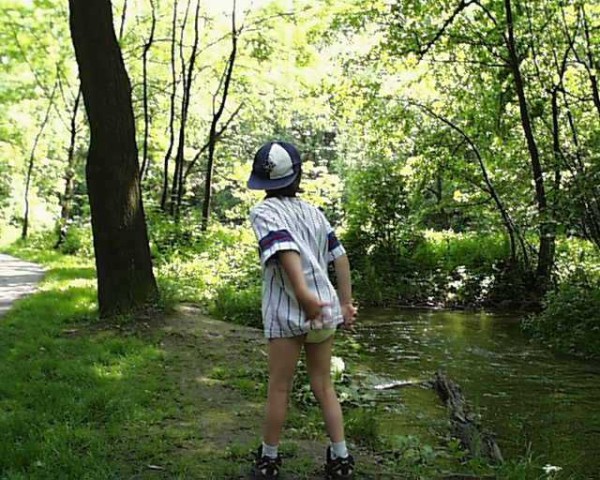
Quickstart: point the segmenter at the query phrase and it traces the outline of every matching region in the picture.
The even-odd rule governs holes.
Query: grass
[[[0,323],[0,479],[187,479],[191,478],[216,479],[246,478],[251,452],[258,443],[266,389],[266,353],[261,331],[210,319],[191,307],[180,307],[174,314],[98,321],[94,269],[90,261],[46,251],[22,244],[8,250],[17,256],[44,264],[48,271],[37,293],[19,301]],[[450,444],[427,445],[409,431],[393,436],[382,436],[381,427],[391,416],[365,405],[346,409],[349,440],[358,459],[358,478],[442,478],[444,472],[491,472],[489,465],[461,465],[462,452]],[[316,406],[295,401],[290,411],[282,451],[285,456],[285,471],[287,479],[319,479],[325,441],[323,424]],[[498,478],[538,478],[539,469],[528,463],[518,462],[502,467]],[[295,398],[304,398],[302,382],[298,382]],[[355,346],[341,342],[340,349],[344,355]],[[513,477],[506,473],[511,469],[525,472]],[[348,354],[347,362],[356,357]]]

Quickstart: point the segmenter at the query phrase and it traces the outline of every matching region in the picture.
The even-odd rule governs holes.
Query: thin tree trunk
[[[549,286],[554,263],[556,226],[548,209],[542,168],[539,151],[534,135],[526,97],[523,78],[520,69],[520,62],[516,47],[511,0],[504,0],[508,35],[506,39],[509,56],[509,63],[519,104],[521,123],[527,144],[535,187],[538,210],[540,221],[538,262],[536,274],[538,278],[540,293],[543,294]]]
[[[58,226],[58,238],[54,248],[58,248],[65,242],[72,208],[74,185],[74,180],[76,171],[75,152],[77,129],[76,123],[82,92],[80,87],[79,87],[73,108],[70,125],[70,141],[68,150],[67,165],[65,173],[65,184],[63,193],[60,198],[61,210],[60,218]]]
[[[157,287],[153,273],[141,194],[134,118],[131,97],[131,87],[114,30],[110,0],[69,0],[71,33],[80,75],[82,92],[89,121],[91,138],[86,168],[98,282],[98,302],[101,317],[126,314],[156,299]]]
[[[28,164],[24,197],[24,204],[25,204],[21,237],[22,239],[26,239],[28,235],[29,225],[29,216],[30,206],[29,197],[31,181],[35,162],[35,155],[39,141],[47,124],[50,117],[50,113],[54,104],[54,98],[59,81],[58,79],[50,95],[48,106],[39,129],[35,137],[32,147]]]
[[[566,111],[567,118],[573,144],[575,151],[575,159],[574,176],[579,192],[578,192],[584,212],[583,222],[587,227],[588,239],[600,247],[600,193],[596,184],[592,180],[590,183],[584,160],[582,157],[582,150],[580,144],[578,132],[563,83],[561,87],[563,94],[563,101]]]
[[[179,214],[185,187],[184,182],[184,167],[185,129],[187,122],[192,91],[193,79],[193,73],[197,56],[199,41],[199,25],[200,1],[198,0],[196,6],[194,25],[194,39],[188,63],[187,79],[185,85],[185,93],[183,101],[182,114],[182,126],[181,135],[184,137],[180,141],[178,150],[179,168],[177,175],[176,210]]]
[[[188,178],[197,162],[202,155],[208,150],[210,141],[207,141],[198,151],[194,156],[187,166],[184,173],[184,181]],[[241,110],[244,105],[243,101],[231,114],[227,120],[222,126],[215,134],[215,142],[218,141],[225,132]]]
[[[597,64],[593,55],[592,48],[589,24],[588,23],[583,2],[580,7],[582,16],[585,37],[586,39],[586,54],[588,58],[588,64],[587,69],[591,85],[593,100],[595,106],[600,117],[600,95],[598,83],[598,78],[596,74],[600,65]]]
[[[180,120],[178,141],[178,145],[175,157],[175,170],[173,176],[171,188],[170,215],[175,216],[179,215],[177,211],[180,171],[183,167],[185,140],[185,132],[187,119],[186,108],[186,100],[188,93],[188,81],[186,71],[186,62],[184,52],[184,35],[191,4],[191,0],[188,0],[181,28],[179,47],[180,60],[181,64],[182,94]]]
[[[500,214],[504,226],[509,237],[511,253],[511,261],[515,261],[517,257],[517,247],[516,240],[518,237],[520,243],[524,261],[527,265],[529,263],[527,250],[524,241],[518,233],[513,220],[496,190],[487,170],[483,157],[477,146],[468,134],[460,127],[446,118],[438,114],[427,106],[412,102],[417,106],[423,110],[432,117],[437,119],[448,126],[461,135],[461,136],[467,143],[477,159],[486,188],[483,190],[490,195]]]
[[[120,43],[123,37],[126,20],[128,4],[128,0],[124,0],[120,23],[119,35],[118,39],[119,43]]]
[[[152,14],[152,21],[151,28],[148,40],[144,46],[142,58],[143,82],[143,101],[144,123],[144,132],[143,145],[142,164],[140,174],[141,182],[143,179],[148,167],[148,144],[150,124],[150,120],[148,104],[148,75],[147,68],[149,51],[153,44],[156,27],[156,14],[154,0],[149,0],[150,2]]]
[[[209,222],[213,172],[214,168],[214,157],[217,138],[217,125],[223,113],[226,104],[233,73],[237,52],[238,31],[236,25],[236,0],[233,1],[231,26],[232,44],[231,51],[226,69],[222,96],[220,104],[215,112],[215,107],[216,97],[220,88],[218,88],[212,100],[213,116],[209,136],[208,159],[206,175],[201,227],[202,231],[206,231]]]
[[[176,48],[176,33],[177,11],[177,1],[175,0],[173,7],[171,49],[171,62],[172,88],[170,96],[169,136],[169,144],[164,158],[163,167],[163,183],[161,199],[161,208],[163,212],[165,212],[168,195],[168,176],[169,164],[174,144],[174,131],[175,109],[175,100],[177,88],[177,76],[175,52]]]
[[[561,177],[561,168],[564,163],[563,155],[560,144],[560,127],[558,101],[558,92],[557,88],[553,88],[551,96],[552,112],[552,130],[553,142],[554,164],[554,183],[552,203],[552,211],[553,218],[557,218],[559,204]]]

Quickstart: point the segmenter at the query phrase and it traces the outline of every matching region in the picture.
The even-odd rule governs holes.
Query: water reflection
[[[552,353],[544,348],[529,342],[521,333],[517,317],[457,312],[390,309],[372,309],[361,312],[361,325],[357,333],[358,340],[369,349],[368,361],[374,372],[396,379],[430,378],[437,369],[443,368],[461,385],[468,400],[483,412],[484,423],[497,432],[499,444],[506,456],[524,454],[529,444],[534,453],[553,465],[560,465],[568,472],[582,474],[589,478],[596,478],[600,469],[600,417],[598,405],[600,398],[600,365]]]

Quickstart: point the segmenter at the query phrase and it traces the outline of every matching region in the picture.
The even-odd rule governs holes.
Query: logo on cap
[[[275,162],[268,156],[264,161],[262,165],[263,168],[266,173],[270,175],[276,166]]]

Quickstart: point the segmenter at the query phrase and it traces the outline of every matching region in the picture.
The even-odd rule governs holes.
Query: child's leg
[[[289,396],[292,385],[295,370],[302,346],[304,337],[298,337],[270,339],[269,344],[269,356],[268,360],[269,374],[268,394],[266,410],[266,417],[264,427],[264,443],[273,446],[278,445],[283,424],[286,416]]]
[[[310,380],[311,388],[320,405],[328,434],[332,443],[336,443],[344,441],[344,431],[342,411],[334,388],[331,379],[330,366],[331,362],[332,348],[334,335],[320,343],[305,343],[304,347],[306,352],[307,365],[307,369]]]

